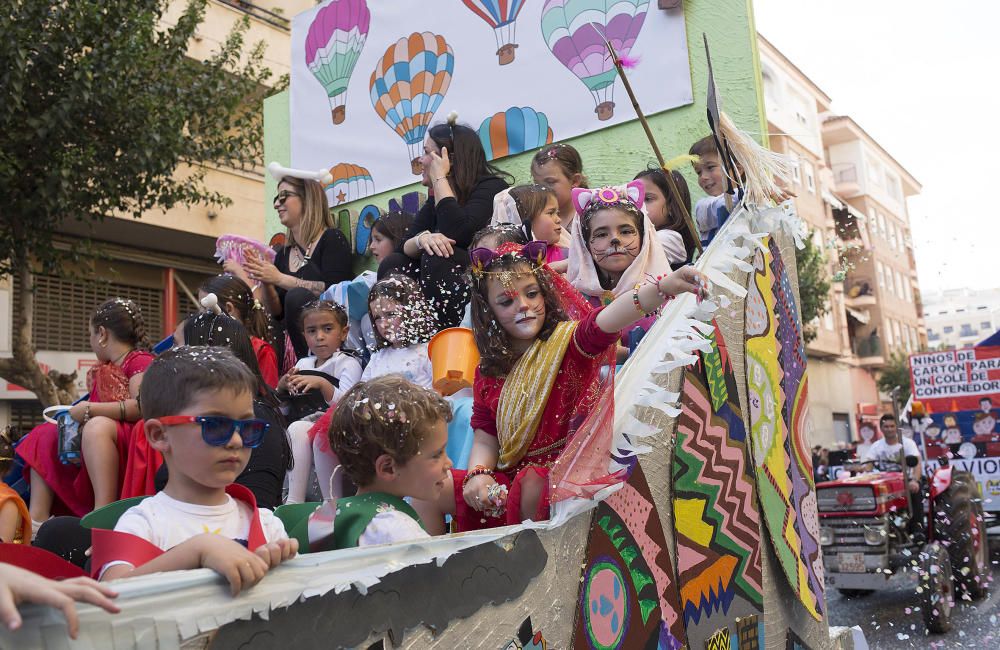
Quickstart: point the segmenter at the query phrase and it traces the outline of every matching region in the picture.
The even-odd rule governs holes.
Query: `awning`
[[[835,197],[829,191],[825,189],[821,191],[821,198],[835,209],[844,209],[845,204],[839,200]]]
[[[866,310],[862,310],[854,309],[850,307],[846,307],[846,310],[850,316],[851,316],[861,324],[869,324],[871,317],[870,312]]]

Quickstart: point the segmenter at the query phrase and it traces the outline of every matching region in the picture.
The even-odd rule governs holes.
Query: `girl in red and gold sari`
[[[472,252],[472,326],[482,359],[474,380],[473,428],[475,437],[467,471],[453,469],[441,499],[436,502],[412,502],[429,533],[444,533],[443,513],[453,515],[457,530],[486,528],[548,518],[550,503],[571,496],[588,496],[621,478],[609,475],[615,342],[620,330],[657,308],[677,292],[703,292],[704,279],[688,266],[656,281],[636,284],[633,292],[599,308],[592,308],[559,276],[545,265],[545,243],[533,241],[526,245],[503,244],[495,251],[477,249]],[[635,209],[635,198],[613,188],[601,188],[581,218],[586,221],[607,211]]]
[[[26,473],[30,472],[31,494],[29,508],[35,527],[44,522],[53,512],[81,517],[92,510],[117,500],[129,455],[136,421],[141,420],[138,398],[138,390],[143,373],[153,360],[144,320],[137,304],[125,298],[115,298],[105,302],[95,311],[89,323],[90,345],[99,362],[87,374],[89,398],[74,405],[69,414],[81,427],[82,464],[61,464],[58,455],[58,431],[55,425],[43,424],[33,429],[17,447],[16,452],[28,466]]]

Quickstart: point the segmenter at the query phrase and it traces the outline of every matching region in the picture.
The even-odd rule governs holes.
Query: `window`
[[[806,163],[805,167],[806,183],[807,188],[810,193],[815,193],[815,184],[814,171],[813,167],[810,163]]]
[[[884,276],[884,268],[881,262],[876,261],[876,265],[877,281],[880,288],[884,290],[886,289],[886,284]]]
[[[886,187],[889,194],[892,198],[898,201],[902,199],[899,179],[893,174],[887,171],[885,175]]]
[[[36,291],[33,325],[33,342],[37,349],[69,352],[90,350],[87,324],[94,309],[106,299],[116,296],[127,296],[138,304],[149,332],[156,334],[162,330],[163,317],[162,313],[163,291],[159,289],[121,284],[62,278],[44,275],[35,276]],[[18,312],[20,308],[20,294],[15,283],[13,311]]]
[[[954,327],[952,326],[944,326],[942,331],[946,334],[950,334],[954,332]]]
[[[992,325],[990,321],[982,321],[980,324],[981,329],[985,329],[987,330],[992,328]]]
[[[966,323],[961,325],[960,336],[964,337],[968,337],[975,336],[978,332],[972,328],[971,324]]]
[[[903,278],[902,274],[898,271],[894,271],[895,282],[896,292],[896,296],[901,299],[904,297],[903,282]]]
[[[792,178],[795,183],[800,184],[801,182],[801,171],[800,173],[801,162],[799,157],[797,154],[793,154],[791,163]]]
[[[886,320],[885,325],[885,335],[886,341],[889,347],[894,347],[894,342],[893,333],[891,325],[891,320]]]
[[[898,230],[894,223],[890,221],[888,225],[888,236],[890,246],[894,251],[897,250],[897,234]]]
[[[904,342],[903,337],[901,331],[900,323],[897,321],[892,321],[893,330],[894,336],[899,345],[902,346]]]
[[[905,298],[908,303],[913,303],[912,285],[908,280],[904,278],[904,282],[903,285],[905,293]]]
[[[882,187],[884,182],[882,165],[875,159],[869,156],[866,161],[868,170],[868,178],[875,186]]]
[[[887,239],[887,228],[886,224],[885,215],[880,212],[876,212],[877,221],[877,225],[879,234],[883,239]]]

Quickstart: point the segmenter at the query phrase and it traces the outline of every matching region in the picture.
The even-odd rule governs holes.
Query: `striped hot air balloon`
[[[408,148],[413,173],[418,176],[422,170],[419,160],[425,135],[436,110],[440,107],[451,81],[455,60],[453,51],[442,36],[425,32],[414,33],[390,46],[376,65],[370,80],[371,102],[377,114],[401,137]]]
[[[370,23],[370,15],[366,0],[331,0],[317,12],[308,30],[305,45],[305,56],[307,67],[327,91],[333,124],[341,124],[346,117],[345,96],[350,78],[366,41]]]
[[[547,116],[529,107],[511,107],[505,111],[497,113],[483,121],[478,131],[480,139],[489,159],[493,160],[531,150],[553,141],[553,131],[549,125]]]
[[[603,121],[613,117],[614,102],[613,95],[617,72],[605,46],[605,39],[610,42],[619,56],[627,56],[638,37],[648,10],[649,0],[546,0],[542,10],[541,21],[543,39],[555,57],[591,91],[595,101],[598,119]]]
[[[349,163],[339,163],[330,169],[330,174],[334,180],[323,188],[326,191],[329,203],[332,207],[349,203],[374,194],[374,181],[368,170],[361,166]]]
[[[496,40],[499,65],[506,65],[514,62],[517,45],[515,41],[516,20],[518,15],[525,3],[525,0],[463,0],[464,4],[473,12],[493,28]]]

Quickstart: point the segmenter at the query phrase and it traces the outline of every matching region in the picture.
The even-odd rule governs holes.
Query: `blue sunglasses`
[[[237,420],[222,416],[166,416],[157,418],[162,424],[169,426],[196,423],[201,424],[201,434],[205,443],[211,446],[225,446],[231,439],[234,431],[239,433],[244,447],[254,449],[262,443],[265,434],[271,425],[267,422],[259,419]]]

